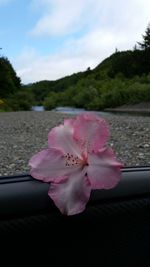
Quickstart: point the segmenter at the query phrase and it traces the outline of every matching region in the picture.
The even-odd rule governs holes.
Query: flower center
[[[83,166],[88,165],[87,159],[88,158],[84,156],[86,155],[82,155],[82,159],[77,156],[73,156],[75,155],[68,153],[65,155],[66,161],[65,165],[68,167],[70,166],[81,165]]]

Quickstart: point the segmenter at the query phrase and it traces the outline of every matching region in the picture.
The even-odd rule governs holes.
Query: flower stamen
[[[72,155],[74,154],[67,153],[65,156],[66,160],[66,164],[65,165],[69,167],[70,166],[81,165],[82,164],[82,160],[77,156]]]

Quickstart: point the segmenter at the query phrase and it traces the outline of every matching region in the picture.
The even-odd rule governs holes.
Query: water
[[[88,112],[101,115],[108,113],[106,114],[111,114],[111,112],[107,112],[97,111],[88,110],[88,111],[82,108],[66,107],[58,107],[54,109],[51,111],[59,112],[57,113],[71,114],[76,115],[80,114],[84,112]]]
[[[66,107],[57,107],[57,108],[50,110],[52,111],[64,114],[71,114],[76,115],[80,114],[84,112],[87,112],[99,114],[103,115],[101,114],[106,114],[106,113],[108,114],[112,112],[108,112],[94,111],[88,111],[82,108]],[[45,110],[44,107],[45,106],[33,106],[32,109],[32,111],[43,111]]]
[[[58,107],[54,109],[51,111],[60,112],[58,113],[72,114],[79,114],[86,111],[85,110],[85,109],[76,108],[70,107]]]
[[[32,109],[30,110],[35,111],[44,111],[44,106],[32,106]]]
[[[102,115],[107,114],[116,115],[120,115],[124,116],[122,115],[135,116],[150,116],[150,113],[139,112],[135,113],[137,112],[128,112],[130,111],[124,112],[118,112],[120,111],[116,112],[110,111],[111,112],[107,111],[103,112],[104,111],[88,111],[82,108],[66,107],[57,107],[57,108],[50,110],[52,111],[65,114],[71,114],[76,115],[80,114],[84,112],[88,112],[97,114]],[[33,106],[32,109],[34,111],[45,111],[44,106]]]

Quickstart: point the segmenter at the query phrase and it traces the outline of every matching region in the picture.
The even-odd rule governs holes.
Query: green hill
[[[84,72],[80,72],[55,81],[41,81],[30,85],[28,89],[32,91],[37,102],[44,105],[47,110],[60,106],[73,106],[88,109],[99,110],[110,107],[114,107],[125,104],[138,103],[142,101],[150,101],[150,50],[147,51],[139,50],[116,52],[98,65],[95,69],[91,70],[89,69]]]

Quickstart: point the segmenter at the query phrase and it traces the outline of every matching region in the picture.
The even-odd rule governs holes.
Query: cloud
[[[23,83],[32,82],[42,80],[54,80],[76,72],[85,70],[89,67],[93,68],[104,59],[112,54],[116,49],[123,50],[132,49],[136,42],[141,40],[149,21],[150,0],[116,0],[112,1],[108,0],[78,0],[74,1],[66,0],[34,0],[32,3],[35,8],[41,9],[42,15],[31,32],[34,39],[33,35],[39,38],[44,38],[43,35],[49,36],[50,40],[52,35],[57,35],[57,39],[60,35],[60,45],[55,53],[42,56],[37,48],[26,47],[14,62],[17,70],[18,75],[22,78]],[[62,46],[62,36],[65,36],[65,38]]]
[[[46,56],[45,57],[41,56],[32,49],[28,49],[22,53],[16,62],[18,76],[21,77],[23,83],[28,83],[43,80],[54,80],[79,71],[80,70],[85,70],[87,67],[87,62],[85,62],[84,58],[73,56],[71,57],[65,53],[63,53],[63,51],[58,54]]]
[[[38,35],[36,36],[45,35],[67,35],[73,32],[75,32],[86,26],[91,23],[89,19],[89,12],[92,13],[94,9],[93,10],[93,5],[97,2],[94,0],[78,0],[74,1],[64,0],[49,0],[41,1],[39,0],[37,6],[36,4],[36,8],[40,6],[40,4],[43,8],[45,7],[46,9],[45,14],[43,14],[34,27],[31,31],[30,33],[33,35]]]
[[[98,64],[104,59],[109,56],[114,52],[116,47],[121,50],[127,48],[127,42],[126,38],[122,35],[119,36],[116,42],[116,35],[102,30],[96,30],[88,33],[81,38],[69,40],[62,48],[54,54],[50,54],[46,56],[42,56],[35,50],[28,47],[21,53],[18,59],[17,64],[18,74],[21,78],[24,83],[33,82],[43,80],[54,80],[76,72],[83,71],[87,69],[88,67],[93,68]]]
[[[112,1],[108,0],[78,0],[74,1],[66,0],[37,0],[36,5],[34,0],[33,2],[36,7],[41,8],[41,16],[34,27],[30,33],[35,36],[40,36],[45,35],[50,36],[57,35],[67,35],[74,32],[81,30],[87,31],[88,29],[99,25],[99,27],[115,29],[122,28],[124,30],[132,28],[132,25],[137,25],[138,28],[144,23],[148,23],[149,18],[150,2],[149,0],[116,0]]]

